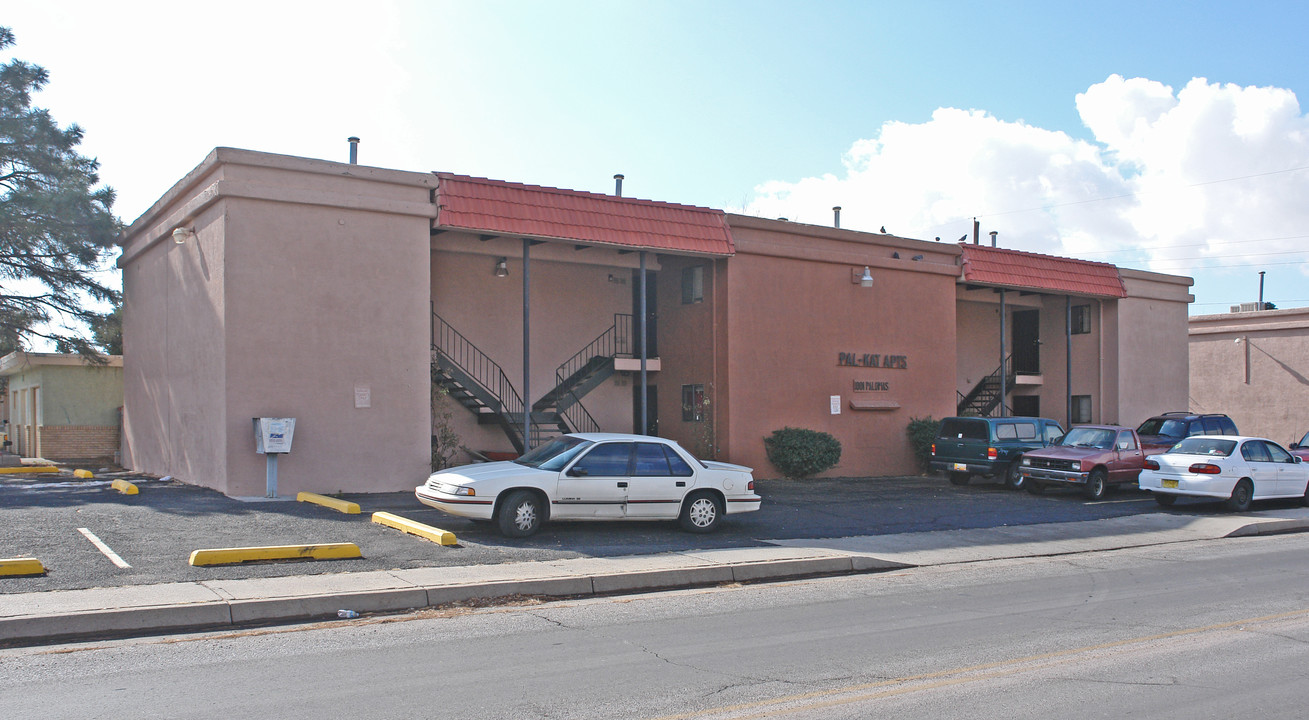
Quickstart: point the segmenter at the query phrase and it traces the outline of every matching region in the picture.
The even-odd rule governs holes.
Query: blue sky
[[[1229,304],[1257,299],[1259,269],[1267,272],[1266,298],[1282,307],[1309,306],[1309,120],[1297,100],[1309,94],[1309,53],[1302,38],[1309,10],[1295,3],[803,2],[333,2],[3,2],[2,19],[17,34],[13,55],[51,70],[51,84],[36,100],[64,124],[76,122],[86,130],[85,152],[101,159],[103,179],[119,192],[118,214],[130,222],[218,145],[344,161],[348,135],[359,135],[361,163],[416,171],[439,170],[600,192],[612,191],[614,172],[625,173],[625,194],[826,225],[839,203],[843,226],[951,242],[970,230],[973,215],[1002,245],[1196,277],[1194,314],[1226,311]]]

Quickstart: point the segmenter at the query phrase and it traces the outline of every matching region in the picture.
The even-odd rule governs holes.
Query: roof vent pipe
[[[997,247],[997,239],[998,231],[992,231],[989,232],[991,243],[991,247]]]
[[[615,195],[621,198],[622,194],[622,184],[624,177],[624,175],[620,173],[613,176],[615,180]]]
[[[980,224],[975,217],[973,220],[973,242],[975,245],[979,244]]]
[[[358,145],[360,141],[360,138],[352,136],[347,139],[350,144],[349,157],[349,164],[356,165],[358,161]]]
[[[834,206],[832,209],[834,213],[834,227],[839,229],[841,227],[840,220],[841,206]]]

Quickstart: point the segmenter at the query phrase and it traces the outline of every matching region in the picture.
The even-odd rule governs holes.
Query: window
[[[1087,334],[1091,332],[1091,318],[1090,305],[1080,305],[1071,307],[1071,334]]]
[[[651,443],[636,443],[636,457],[635,476],[674,476],[689,477],[694,473],[688,464],[669,448],[661,444]]]
[[[946,418],[942,423],[938,437],[944,439],[960,439],[989,440],[989,429],[987,423],[983,420],[960,418]]]
[[[700,384],[682,385],[682,418],[684,422],[699,422],[704,420],[705,400],[704,385]]]
[[[630,458],[633,448],[632,443],[610,443],[597,446],[576,463],[570,471],[584,470],[586,476],[599,477],[627,476]]]
[[[1137,450],[1137,444],[1132,433],[1125,431],[1118,434],[1117,449],[1122,450]]]
[[[1074,395],[1072,398],[1072,418],[1070,418],[1070,423],[1088,423],[1092,422],[1092,403],[1090,395]]]
[[[667,476],[671,474],[668,459],[664,452],[662,445],[651,443],[637,443],[636,447],[635,470],[633,474],[637,476]]]
[[[1261,441],[1250,441],[1243,444],[1241,448],[1242,457],[1249,462],[1271,462],[1272,460],[1267,448]]]
[[[682,304],[691,304],[703,302],[704,270],[704,265],[698,265],[682,269]]]

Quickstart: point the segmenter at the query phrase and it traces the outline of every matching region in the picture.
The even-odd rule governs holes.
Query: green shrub
[[[924,418],[911,418],[906,430],[913,450],[919,461],[921,467],[925,472],[929,470],[931,447],[939,432],[941,422],[929,416]]]
[[[775,431],[765,440],[767,459],[780,470],[786,478],[801,479],[821,473],[835,466],[841,460],[841,443],[829,433],[799,428],[786,427]]]

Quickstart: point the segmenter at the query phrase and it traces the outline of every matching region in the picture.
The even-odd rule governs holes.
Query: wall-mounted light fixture
[[[852,284],[857,284],[863,287],[872,287],[874,281],[868,266],[863,266],[862,271],[858,268],[851,268],[851,272]]]
[[[193,228],[179,227],[172,230],[172,235],[173,239],[176,244],[184,244],[189,238],[194,237],[195,233]]]
[[[497,277],[507,277],[509,273],[507,266],[507,257],[501,257],[496,260],[494,268],[494,275]]]

